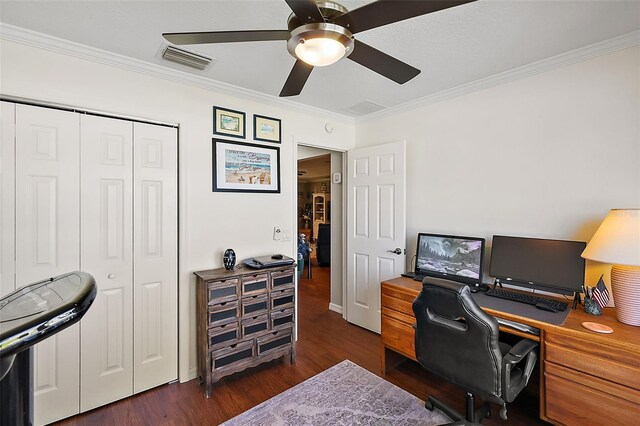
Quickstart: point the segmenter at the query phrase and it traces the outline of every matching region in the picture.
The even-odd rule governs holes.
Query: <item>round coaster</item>
[[[582,326],[587,329],[598,333],[609,334],[613,333],[613,329],[610,327],[599,323],[591,322],[582,322]]]

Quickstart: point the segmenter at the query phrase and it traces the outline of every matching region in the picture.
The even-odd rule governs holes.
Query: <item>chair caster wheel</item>
[[[507,411],[506,404],[500,408],[500,412],[499,414],[502,419],[506,421],[507,419]]]
[[[435,407],[431,400],[428,399],[425,403],[425,408],[430,411],[433,411]]]

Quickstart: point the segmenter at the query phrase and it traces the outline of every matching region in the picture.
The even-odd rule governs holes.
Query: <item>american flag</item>
[[[609,300],[609,295],[608,290],[603,280],[602,275],[593,291],[592,297],[601,308],[604,308],[608,304]]]

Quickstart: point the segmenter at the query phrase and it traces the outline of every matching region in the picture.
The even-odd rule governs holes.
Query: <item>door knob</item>
[[[107,278],[109,279],[113,279],[117,276],[113,273],[109,273],[111,274],[108,274]]]
[[[402,250],[401,248],[397,248],[394,250],[387,250],[387,252],[394,253],[397,255],[401,255],[402,254]]]

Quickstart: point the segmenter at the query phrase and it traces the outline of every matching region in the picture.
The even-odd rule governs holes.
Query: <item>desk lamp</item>
[[[582,257],[589,260],[613,264],[611,272],[611,286],[617,312],[618,321],[635,326],[640,326],[640,209],[612,209],[603,221],[583,252]]]

